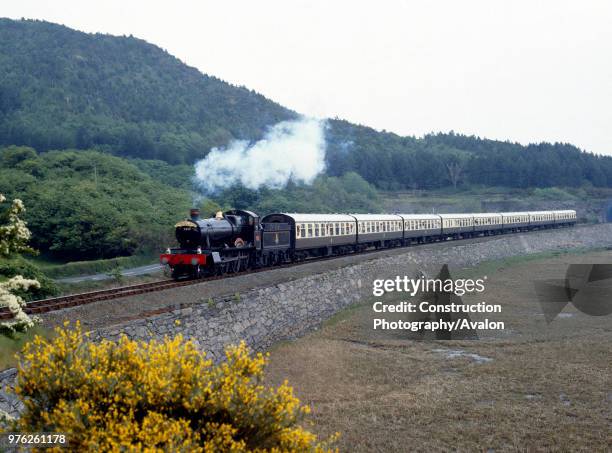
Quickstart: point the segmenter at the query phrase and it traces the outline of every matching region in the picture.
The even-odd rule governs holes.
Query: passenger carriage
[[[550,211],[529,211],[529,220],[531,229],[540,229],[553,226],[555,223],[555,216],[554,212]]]
[[[471,237],[474,232],[474,214],[440,214],[439,216],[442,221],[442,236],[449,238]]]
[[[530,225],[530,217],[529,212],[510,212],[508,213],[502,213],[502,217],[503,229],[504,232],[519,231],[524,231],[529,229]]]
[[[399,215],[381,214],[351,214],[357,225],[357,240],[358,248],[377,247],[383,247],[398,246],[402,245],[403,235],[403,219]]]
[[[424,242],[430,242],[438,239],[441,234],[442,224],[440,216],[431,214],[421,214],[417,215],[413,214],[397,214],[402,218],[404,227],[404,239],[406,244],[413,242],[421,243]]]
[[[474,232],[477,233],[483,233],[484,235],[495,234],[500,233],[503,227],[502,218],[502,214],[498,213],[479,213],[473,214]]]
[[[297,259],[301,259],[311,256],[325,256],[334,253],[345,253],[354,249],[357,236],[356,221],[353,216],[342,214],[313,214],[280,213],[268,215],[262,218],[263,238],[263,250],[284,248],[288,246]]]
[[[555,219],[555,225],[562,226],[570,226],[575,224],[577,219],[577,215],[575,210],[561,210],[557,211],[554,211]]]

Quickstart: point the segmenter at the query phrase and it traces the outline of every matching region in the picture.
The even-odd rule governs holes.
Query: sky
[[[166,1],[106,0],[102,3],[73,0],[3,0],[0,6],[0,17],[44,19],[84,31],[136,36],[158,45],[188,64],[235,85],[243,85],[305,115],[321,118],[336,117],[403,135],[421,136],[429,132],[449,131],[523,143],[541,142],[568,142],[593,153],[612,155],[612,2],[608,0],[393,0],[364,1],[352,0]]]

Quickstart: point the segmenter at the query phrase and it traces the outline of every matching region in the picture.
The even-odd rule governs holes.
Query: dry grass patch
[[[319,331],[300,340],[278,346],[272,351],[267,380],[276,384],[287,378],[297,390],[301,400],[312,405],[316,431],[324,436],[341,431],[340,447],[344,451],[485,451],[490,448],[496,451],[545,451],[556,450],[609,451],[612,445],[612,321],[610,317],[590,317],[569,306],[563,311],[569,315],[546,325],[533,288],[533,278],[559,278],[569,262],[612,262],[611,251],[591,253],[570,254],[512,263],[487,263],[482,269],[488,276],[487,291],[480,297],[464,297],[464,303],[500,303],[504,310],[487,316],[506,322],[506,331],[481,334],[479,340],[448,341],[416,340],[416,334],[384,335],[371,329],[371,307],[365,304],[338,315]],[[446,353],[435,350],[460,350],[494,360],[479,363],[466,354],[449,359]]]

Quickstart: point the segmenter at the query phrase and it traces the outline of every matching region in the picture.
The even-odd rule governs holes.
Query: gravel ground
[[[316,261],[303,264],[233,277],[150,293],[107,301],[102,301],[45,314],[43,318],[46,326],[60,325],[67,320],[71,321],[80,320],[85,328],[92,329],[106,327],[132,319],[144,317],[184,303],[206,303],[207,299],[241,293],[252,289],[267,287],[313,274],[321,273],[369,260],[379,259],[384,257],[411,253],[415,250],[428,250],[434,252],[447,247],[492,241],[503,241],[510,236],[492,237],[423,245],[412,247],[384,250],[363,254],[351,255],[330,260]],[[530,237],[540,235],[548,238],[552,235],[565,235],[568,229],[523,233]],[[574,228],[573,232],[588,234],[589,228],[602,228],[599,226],[582,226]]]

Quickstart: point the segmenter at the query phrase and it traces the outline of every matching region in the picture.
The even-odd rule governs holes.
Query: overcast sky
[[[453,131],[485,137],[523,142],[554,141],[569,142],[589,151],[612,155],[612,0],[464,0],[344,1],[330,0],[286,1],[147,1],[107,0],[97,3],[78,0],[3,0],[0,9],[0,17],[44,19],[84,31],[136,36],[158,45],[190,65],[232,83],[247,86],[296,111],[316,117],[337,117],[404,135],[420,136],[431,131]]]

